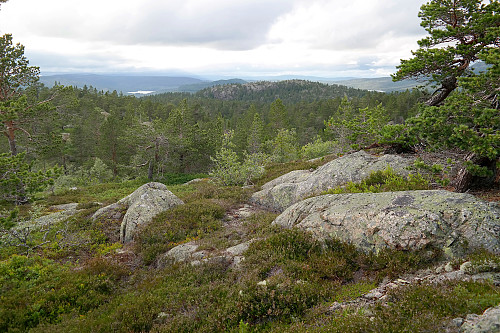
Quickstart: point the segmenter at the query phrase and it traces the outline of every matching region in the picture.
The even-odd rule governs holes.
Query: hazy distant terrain
[[[191,93],[197,92],[204,89],[219,85],[236,84],[243,84],[248,83],[247,81],[240,79],[230,79],[228,80],[220,80],[208,82],[205,82],[190,84],[183,85],[179,87],[177,91],[182,92],[193,92]]]
[[[127,94],[131,92],[143,91],[164,92],[176,92],[180,86],[208,83],[200,79],[189,77],[153,76],[137,76],[115,75],[79,74],[64,74],[62,75],[55,75],[41,76],[40,81],[51,88],[56,83],[66,86],[76,86],[80,88],[86,85],[91,86],[99,90],[123,92],[123,94]]]
[[[59,75],[48,75],[40,77],[40,81],[47,86],[52,87],[56,83],[67,86],[76,86],[80,88],[84,86],[91,86],[99,90],[107,91],[111,91],[115,90],[124,94],[144,95],[140,92],[158,93],[171,92],[187,92],[194,93],[204,89],[219,85],[236,84],[244,84],[249,82],[241,79],[218,80],[214,81],[206,80],[190,77],[160,76],[105,75],[90,74],[63,74]],[[418,83],[412,80],[408,80],[401,82],[392,82],[391,77],[382,77],[380,78],[349,78],[337,79],[319,78],[308,80],[325,83],[333,83],[359,89],[368,90],[389,92],[396,91],[402,91],[416,87]],[[283,81],[279,79],[269,81]]]
[[[333,81],[333,83],[359,89],[376,91],[387,92],[401,91],[410,90],[423,84],[414,80],[406,80],[397,82],[393,82],[391,77],[381,77],[379,78],[364,78]]]

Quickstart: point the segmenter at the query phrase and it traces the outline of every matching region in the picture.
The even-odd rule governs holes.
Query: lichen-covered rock
[[[500,262],[492,260],[475,260],[473,261],[469,261],[465,262],[460,266],[460,270],[467,274],[471,275],[486,272],[500,272]]]
[[[464,323],[460,328],[460,332],[469,333],[491,333],[500,332],[500,305],[490,308],[484,311],[483,315],[468,315]]]
[[[365,251],[375,251],[384,248],[407,250],[417,250],[429,246],[441,248],[448,257],[459,257],[469,250],[482,247],[495,253],[500,253],[500,208],[498,204],[483,201],[469,194],[455,193],[442,190],[429,190],[427,191],[415,191],[324,195],[304,200],[291,206],[275,219],[274,224],[289,228],[296,226],[309,231],[319,239],[337,238],[350,242]]]
[[[158,259],[158,268],[165,268],[168,264],[180,262],[190,261],[197,250],[199,246],[193,242],[189,242],[187,243],[181,244],[174,247],[164,254]],[[197,255],[195,259],[199,258]]]
[[[37,229],[48,226],[56,224],[61,222],[76,214],[78,211],[77,209],[78,203],[68,203],[49,207],[49,211],[52,211],[53,213],[39,217],[35,219],[19,223],[14,228],[19,230],[24,228]]]
[[[254,242],[254,239],[253,239],[246,242],[227,248],[225,251],[228,255],[233,256],[239,256],[243,255],[244,252],[247,251],[251,243]]]
[[[413,164],[413,160],[394,155],[385,155],[378,157],[369,154],[363,151],[360,151],[355,153],[338,158],[314,170],[303,170],[293,171],[269,182],[262,186],[262,190],[256,193],[251,197],[251,201],[258,204],[280,212],[295,203],[311,195],[317,195],[328,189],[343,185],[351,181],[358,182],[367,177],[372,172],[385,169],[390,165],[397,173],[405,175],[409,173],[408,167]]]
[[[158,268],[163,268],[173,263],[188,262],[194,265],[199,265],[203,263],[210,263],[223,262],[228,264],[232,268],[239,268],[239,264],[244,260],[243,254],[249,247],[251,243],[256,239],[252,239],[247,241],[225,249],[226,250],[204,250],[198,251],[199,245],[194,241],[178,245],[159,257],[157,264]]]
[[[183,202],[171,192],[167,188],[163,183],[152,182],[143,185],[131,194],[117,202],[111,205],[101,208],[93,215],[92,219],[109,218],[120,219],[123,215],[123,220],[121,224],[120,233],[120,240],[125,243],[132,240],[137,226],[149,223],[156,215],[176,206],[183,204]]]

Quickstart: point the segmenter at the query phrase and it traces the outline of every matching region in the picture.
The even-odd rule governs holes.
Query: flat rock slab
[[[158,263],[158,267],[163,268],[167,266],[168,264],[173,263],[180,262],[189,261],[197,251],[199,245],[194,242],[190,242],[181,244],[174,247],[167,252],[159,258]]]
[[[417,250],[429,246],[441,248],[448,257],[459,257],[472,249],[483,248],[500,255],[500,206],[495,203],[486,202],[468,194],[456,193],[440,190],[414,191],[323,195],[304,200],[291,206],[275,219],[273,223],[287,228],[298,227],[311,232],[318,239],[338,238],[351,243],[365,251],[376,251],[383,248],[406,250]]]
[[[320,193],[329,189],[344,185],[349,182],[358,182],[369,176],[372,172],[386,169],[389,165],[399,174],[407,175],[409,172],[408,167],[412,165],[414,160],[395,155],[384,155],[379,157],[371,155],[363,151],[359,151],[336,159],[314,170],[303,170],[293,171],[269,182],[262,186],[262,190],[253,194],[250,200],[252,202],[279,212],[284,211],[287,207],[312,195],[319,195]]]
[[[473,333],[491,333],[500,332],[500,305],[490,308],[484,311],[483,315],[468,315],[464,323],[460,328],[460,332]]]
[[[159,257],[156,265],[160,268],[164,268],[174,263],[185,262],[189,262],[193,265],[210,262],[216,262],[220,261],[231,264],[231,268],[238,268],[242,260],[244,260],[243,253],[247,251],[251,243],[255,241],[255,239],[250,240],[233,246],[221,251],[219,250],[204,250],[198,251],[199,245],[194,241],[178,245]]]
[[[178,205],[185,204],[180,199],[167,189],[166,185],[156,182],[152,182],[143,185],[131,194],[117,202],[111,205],[99,209],[92,217],[93,219],[106,218],[112,218],[119,219],[123,215],[120,231],[120,240],[124,243],[133,240],[135,231],[138,226],[151,222],[154,217],[159,214]]]
[[[26,228],[37,229],[59,223],[63,221],[76,214],[78,211],[77,209],[78,203],[68,203],[49,207],[49,211],[54,212],[32,220],[20,223],[14,228],[18,229],[22,229]]]

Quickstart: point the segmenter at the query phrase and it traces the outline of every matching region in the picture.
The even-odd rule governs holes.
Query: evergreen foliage
[[[397,73],[392,76],[396,80],[412,77],[430,77],[442,86],[425,104],[420,106],[419,113],[414,117],[408,119],[405,126],[387,127],[384,132],[385,139],[393,136],[393,143],[409,146],[417,144],[433,149],[444,147],[458,149],[468,153],[466,160],[466,169],[461,170],[455,184],[456,191],[466,191],[471,185],[472,175],[483,176],[492,175],[496,167],[495,163],[500,155],[500,106],[498,98],[500,82],[499,75],[500,22],[499,18],[500,4],[497,0],[486,4],[479,0],[447,1],[435,0],[421,6],[422,25],[430,35],[419,41],[419,47],[411,60],[402,60]],[[484,60],[489,66],[484,73],[473,73],[468,68],[476,60]],[[457,87],[461,89],[452,93]]]
[[[381,140],[381,131],[383,126],[387,124],[389,117],[384,107],[380,104],[374,107],[368,107],[356,110],[348,99],[344,96],[338,110],[338,113],[326,120],[325,125],[342,147],[346,147],[348,144],[355,149],[359,149],[370,144]]]
[[[0,154],[0,198],[9,202],[13,202],[17,204],[28,202],[36,192],[44,189],[49,185],[53,184],[54,178],[60,173],[60,169],[54,168],[44,171],[39,171],[35,172],[31,170],[31,165],[25,161],[26,153],[21,153],[16,155],[4,154]]]
[[[491,1],[487,4],[480,0],[459,0],[455,1],[441,0],[432,0],[422,6],[419,15],[422,20],[421,25],[430,35],[418,41],[419,47],[417,51],[412,52],[414,57],[408,60],[401,60],[401,64],[398,68],[398,72],[393,75],[393,80],[400,80],[408,78],[428,78],[441,85],[438,91],[427,101],[426,105],[433,106],[441,104],[451,92],[458,87],[458,78],[466,75],[469,71],[469,66],[479,59],[479,53],[500,47],[500,32],[499,19],[500,5],[498,1]]]
[[[38,80],[39,72],[39,67],[29,66],[29,61],[24,55],[24,47],[20,44],[13,45],[13,39],[11,34],[6,34],[0,37],[0,121],[4,126],[4,133],[8,140],[11,154],[17,155],[16,135],[16,131],[26,131],[21,127],[20,123],[28,114],[32,106],[28,105],[26,97],[22,95],[22,88],[34,84]]]
[[[265,170],[265,166],[269,160],[269,156],[262,153],[257,153],[249,154],[245,153],[242,161],[233,149],[235,145],[232,143],[233,133],[234,132],[230,131],[226,133],[225,132],[222,147],[216,153],[214,158],[212,158],[214,165],[210,172],[210,176],[215,178],[219,183],[226,186],[235,185],[247,185],[251,184],[253,180],[262,176]]]
[[[430,189],[430,184],[423,176],[418,173],[416,174],[410,174],[406,177],[395,173],[391,167],[388,167],[384,170],[373,172],[365,179],[358,183],[350,182],[343,186],[325,191],[323,194],[359,193],[369,193],[390,192],[399,191],[422,190]]]
[[[430,269],[440,257],[439,250],[428,248],[417,251],[382,250],[377,253],[365,253],[337,239],[320,242],[310,233],[295,228],[284,230],[271,225],[277,215],[269,212],[256,212],[247,218],[232,219],[257,187],[292,170],[312,170],[333,158],[330,154],[379,142],[396,143],[407,148],[458,149],[474,155],[470,167],[477,173],[487,174],[479,159],[497,162],[500,150],[499,119],[500,55],[498,45],[498,1],[453,0],[432,0],[421,8],[422,24],[432,36],[422,40],[413,60],[403,61],[395,78],[430,75],[446,89],[454,86],[454,77],[458,86],[439,106],[418,104],[427,94],[417,91],[387,94],[303,81],[263,82],[208,88],[196,94],[173,93],[141,98],[84,87],[49,88],[37,83],[38,68],[29,66],[22,45],[12,46],[12,35],[0,36],[0,119],[9,144],[0,146],[0,244],[0,331],[17,332],[207,332],[292,331],[375,332],[432,331],[440,328],[454,330],[450,319],[480,312],[500,302],[500,288],[487,281],[454,282],[400,286],[388,292],[388,302],[366,308],[367,312],[346,310],[332,315],[331,303],[363,298],[385,278],[393,279],[421,268]],[[107,219],[97,221],[90,218],[99,206],[114,203],[150,180],[163,181],[185,204],[158,215],[150,224],[138,228],[136,243],[128,247],[119,243],[119,220]],[[333,193],[427,189],[430,183],[420,175],[399,176],[390,168],[374,173],[360,183],[333,189]],[[174,246],[195,240],[200,247],[200,261],[157,267],[159,257]],[[47,206],[77,202],[78,213],[62,221],[47,224],[36,222],[38,216],[54,212]],[[237,270],[225,256],[228,247],[250,243]],[[480,265],[500,262],[498,255],[483,251],[464,259]],[[479,58],[490,65],[484,73],[467,73],[464,67]],[[415,166],[437,174],[443,172],[443,165],[426,165],[418,159]],[[183,184],[201,176],[210,169],[213,179]],[[57,179],[52,193],[38,194]],[[25,203],[36,198],[36,205],[11,206]],[[20,130],[30,135],[16,136]]]

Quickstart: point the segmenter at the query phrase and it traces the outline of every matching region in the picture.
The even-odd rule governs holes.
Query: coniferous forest
[[[420,79],[426,88],[387,93],[303,80],[263,81],[217,85],[192,93],[163,93],[139,97],[85,87],[40,84],[40,68],[30,65],[22,44],[14,44],[12,34],[0,35],[0,121],[4,132],[0,149],[0,332],[466,332],[470,313],[480,315],[489,308],[496,312],[500,303],[499,272],[500,89],[500,2],[432,0],[422,6],[419,15],[428,36],[419,41],[419,49],[397,67],[392,80]],[[313,212],[326,222],[319,229],[281,228],[276,221],[290,210],[275,208],[294,196],[286,193],[267,206],[254,197],[282,175],[299,175],[284,186],[292,187],[327,164],[354,156],[375,159],[388,157],[410,161],[405,168],[390,165],[329,188],[315,189],[295,201],[351,196],[406,191],[380,213],[389,220],[400,213],[386,213],[395,206],[421,208],[418,218],[434,227],[421,231],[424,245],[406,248],[386,242],[374,251],[367,251],[354,241],[333,233],[326,239],[317,237],[329,223],[341,225],[357,218],[343,216],[340,223],[329,221],[335,213]],[[124,224],[131,208],[145,203],[149,194],[138,194],[139,204],[131,203],[134,191],[145,186],[167,190],[174,205],[152,215],[146,224],[135,223],[132,236],[127,236]],[[478,213],[477,231],[483,221],[495,237],[479,245],[460,239],[461,226],[447,229],[440,221],[464,221]],[[444,208],[431,214],[412,198],[420,191],[458,195],[447,202],[464,206],[455,212]],[[454,235],[436,244],[427,241],[431,233]],[[361,228],[364,236],[379,233],[369,222]],[[467,206],[471,200],[479,200],[479,212]],[[307,214],[294,207],[292,213],[302,220]],[[471,65],[480,62],[486,70],[473,72]],[[442,277],[452,272],[460,278]],[[376,204],[364,201],[363,208]],[[408,244],[419,243],[409,236]]]
[[[34,109],[18,113],[18,120],[24,131],[15,132],[16,151],[25,154],[26,161],[35,163],[35,168],[46,169],[57,165],[61,167],[67,181],[89,172],[96,162],[112,174],[108,178],[91,180],[96,182],[144,177],[157,181],[168,174],[191,173],[208,173],[213,164],[210,158],[221,148],[223,133],[233,132],[234,151],[239,155],[260,152],[270,154],[276,149],[278,133],[286,133],[292,150],[290,157],[276,156],[283,161],[299,159],[301,148],[318,140],[334,142],[337,138],[324,123],[331,118],[340,121],[351,121],[353,116],[376,111],[383,115],[379,127],[388,122],[401,123],[410,115],[415,113],[416,104],[423,99],[424,94],[417,91],[387,94],[303,81],[285,81],[271,84],[272,88],[265,88],[270,83],[258,82],[252,85],[265,87],[258,93],[239,91],[237,97],[226,98],[204,97],[213,94],[210,88],[195,95],[179,93],[169,93],[140,98],[125,96],[116,92],[97,91],[91,87],[47,87],[35,85],[23,91],[27,105],[35,105]],[[216,87],[221,91],[232,91],[240,87],[236,85]],[[9,153],[9,145],[3,144],[3,153]]]

